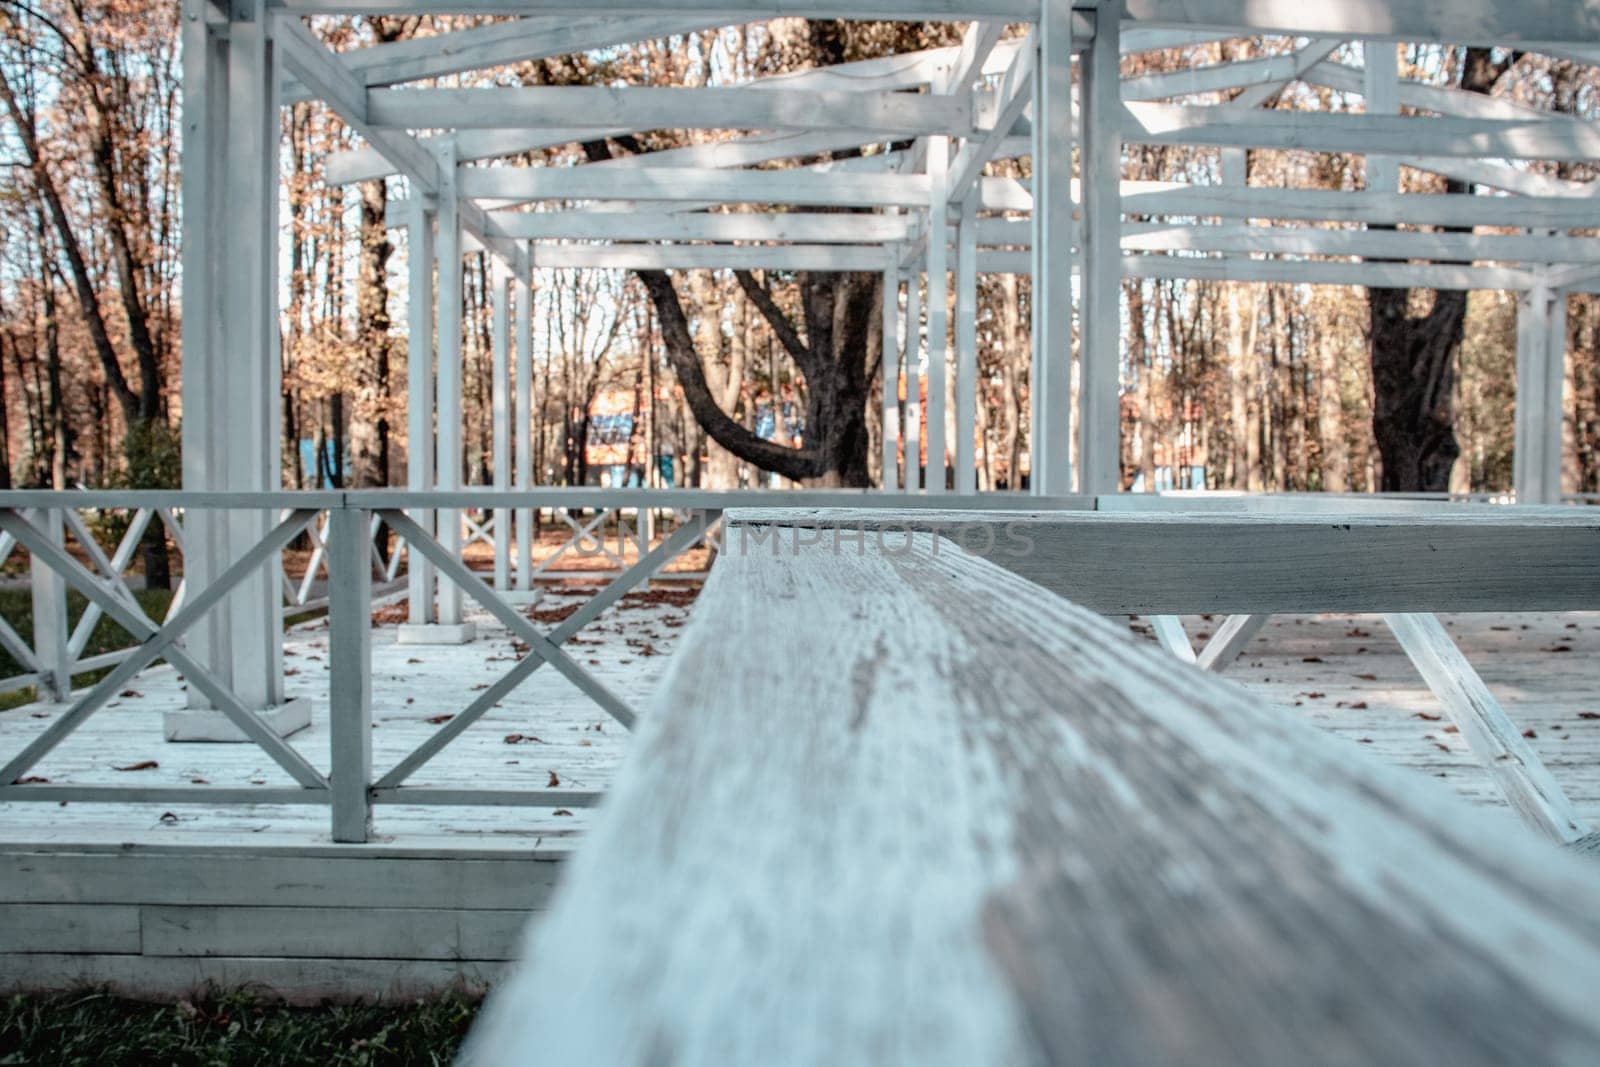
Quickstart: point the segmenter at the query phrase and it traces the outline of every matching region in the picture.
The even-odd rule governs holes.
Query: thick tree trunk
[[[1454,432],[1454,386],[1466,315],[1467,293],[1457,290],[1435,291],[1425,313],[1412,315],[1412,289],[1370,288],[1369,292],[1370,352],[1375,400],[1372,427],[1382,466],[1379,488],[1383,491],[1447,492],[1451,468],[1461,451]],[[1464,90],[1487,95],[1519,56],[1515,52],[1497,57],[1487,48],[1467,48],[1458,85]],[[1465,193],[1465,184],[1446,182],[1446,192]]]
[[[361,184],[360,241],[357,305],[357,328],[362,357],[358,369],[356,406],[350,426],[353,470],[350,484],[356,488],[385,486],[389,483],[391,430],[389,419],[391,356],[390,318],[388,308],[388,263],[394,247],[388,238],[385,219],[386,199],[385,182],[381,179]]]
[[[1382,460],[1381,491],[1447,491],[1450,471],[1460,451],[1454,432],[1453,396],[1457,357],[1463,335],[1467,293],[1456,290],[1434,292],[1432,305],[1424,315],[1409,314],[1409,289],[1372,289],[1369,294],[1371,325],[1371,352],[1375,399],[1373,420],[1374,436]]]

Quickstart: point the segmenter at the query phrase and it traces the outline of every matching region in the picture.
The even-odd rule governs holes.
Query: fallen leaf
[[[190,779],[191,784],[203,785],[210,784],[208,780],[203,778],[196,777]]]
[[[168,811],[159,816],[159,821],[165,824],[175,824],[180,820],[174,812]]]
[[[1366,701],[1350,703],[1349,707],[1353,710],[1364,710],[1369,707]]]
[[[569,810],[560,808],[554,810],[552,814],[556,816],[572,816],[573,813]]]
[[[1321,663],[1325,661],[1319,656],[1307,656],[1302,658],[1302,662],[1307,663]]]
[[[441,724],[449,721],[454,718],[454,714],[441,714],[429,717],[423,721],[430,724]]]
[[[1522,731],[1522,737],[1530,739],[1534,739],[1538,736],[1535,730],[1529,728]]]
[[[549,772],[549,776],[547,784],[547,788],[554,788],[560,786],[560,780],[556,772],[552,770]]]
[[[1352,676],[1358,679],[1368,681],[1377,681],[1377,675],[1369,673],[1359,673]]]
[[[17,784],[48,784],[50,780],[48,778],[34,775],[25,777],[18,780]]]
[[[527,743],[535,743],[544,744],[541,738],[534,735],[526,735],[519,733],[507,734],[503,739],[504,743],[508,744]]]
[[[1416,712],[1413,717],[1430,722],[1442,720],[1442,715],[1423,712]]]
[[[147,760],[124,766],[113,766],[114,770],[126,772],[154,769],[159,767],[159,763],[154,760]]]
[[[1600,720],[1600,713],[1594,712],[1580,712],[1577,717],[1580,719],[1591,720]]]
[[[124,698],[135,698],[144,696],[141,692],[130,688],[122,691],[118,695]]]

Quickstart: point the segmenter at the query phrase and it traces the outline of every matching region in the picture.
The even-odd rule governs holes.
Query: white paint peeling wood
[[[745,539],[788,547],[808,539],[820,525],[867,530],[866,539],[898,546],[906,529],[936,529],[1009,569],[1101,614],[1282,613],[1341,611],[1471,611],[1584,610],[1600,605],[1600,518],[1582,509],[1465,508],[1427,513],[1220,513],[1011,513],[779,508],[742,510]]]
[[[1213,676],[1184,666],[1026,581],[923,533],[904,555],[811,548],[744,555],[731,534],[612,795],[543,925],[529,936],[523,969],[492,998],[467,1054],[472,1063],[909,1063],[1593,1063],[1600,1046],[1591,993],[1600,976],[1600,890],[1587,863],[1540,842],[1516,839],[1441,788],[1376,762]]]

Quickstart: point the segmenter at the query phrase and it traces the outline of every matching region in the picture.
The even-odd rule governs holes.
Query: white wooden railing
[[[24,669],[0,683],[0,692],[31,686],[67,707],[18,751],[0,750],[0,801],[329,805],[336,840],[366,841],[374,804],[507,805],[574,808],[595,804],[600,793],[580,790],[447,789],[408,785],[415,773],[542,666],[554,667],[624,728],[632,725],[636,711],[561,646],[629,591],[650,580],[685,552],[703,543],[716,550],[721,509],[751,494],[684,491],[558,489],[509,494],[480,491],[223,494],[164,492],[0,492],[0,566],[20,549],[28,554],[35,634],[30,642],[0,618],[0,643]],[[527,650],[499,681],[474,694],[465,707],[389,768],[373,768],[371,755],[370,636],[373,598],[400,590],[412,561],[422,564],[498,620]],[[291,787],[143,786],[25,782],[33,766],[84,725],[141,670],[162,658],[295,780]],[[263,567],[278,568],[285,614],[295,617],[326,609],[330,634],[329,718],[330,774],[320,773],[297,748],[266,728],[213,669],[185,649],[185,634]],[[201,589],[183,580],[160,618],[147,616],[129,581],[137,550],[152,521],[161,521],[180,560],[184,554],[186,519],[205,512],[265,512],[273,520],[266,533]],[[510,596],[536,581],[576,575],[604,581],[576,612],[548,631],[534,625]],[[510,567],[513,537],[496,537],[496,521],[513,510],[565,535],[536,562],[526,553]],[[834,506],[870,502],[908,507],[930,506],[930,498],[844,492],[763,494],[763,499]],[[449,549],[412,516],[460,517],[467,535],[460,550]],[[86,655],[90,637],[102,619],[110,619],[133,637],[126,648]],[[93,519],[115,512],[128,515],[127,530],[108,553],[93,533]],[[466,563],[462,553],[487,538],[495,558],[487,580]],[[1002,508],[1092,506],[1081,500],[1047,501],[1014,495],[991,505]],[[284,556],[296,543],[310,543],[302,570],[284,568]],[[67,629],[69,589],[89,602],[75,625]],[[74,690],[72,680],[110,669],[86,688]],[[393,537],[387,555],[378,549],[382,531]]]
[[[623,727],[631,726],[637,713],[562,646],[619,599],[696,545],[716,543],[723,508],[757,502],[792,508],[860,507],[863,516],[937,516],[935,509],[981,507],[999,523],[1034,511],[1059,516],[1105,511],[1172,511],[1172,515],[1142,515],[1152,526],[1071,525],[1014,569],[1103,612],[1152,614],[1168,648],[1219,671],[1259,620],[1271,612],[1509,610],[1595,604],[1591,579],[1536,583],[1532,566],[1572,549],[1572,529],[1590,530],[1585,508],[1552,509],[1446,508],[1456,515],[1491,516],[1480,524],[1446,523],[1465,554],[1448,564],[1453,581],[1417,586],[1414,573],[1398,584],[1371,577],[1371,557],[1332,542],[1312,573],[1301,558],[1275,579],[1262,552],[1308,552],[1307,527],[1275,540],[1261,536],[1317,514],[1379,506],[1415,520],[1396,545],[1424,544],[1441,509],[1438,501],[1318,497],[1038,498],[1006,493],[973,498],[871,493],[729,493],[686,491],[553,489],[509,494],[480,491],[239,494],[0,492],[0,564],[22,549],[30,558],[34,635],[30,642],[0,619],[0,643],[22,667],[0,691],[32,685],[68,706],[16,753],[0,747],[0,801],[237,804],[328,804],[337,840],[367,840],[375,804],[581,806],[597,803],[597,791],[428,788],[409,784],[415,773],[539,669],[552,666]],[[286,771],[297,785],[282,788],[158,787],[24,783],[30,769],[157,659],[164,659]],[[371,753],[371,608],[374,596],[399,589],[406,568],[423,563],[500,622],[527,649],[511,668],[389,768],[374,768]],[[319,772],[297,749],[264,727],[214,671],[184,649],[184,634],[262,567],[281,567],[284,551],[304,537],[312,546],[302,571],[282,575],[285,612],[327,609],[330,633],[330,774]],[[1581,832],[1564,803],[1461,659],[1430,631],[1403,643],[1447,705],[1459,709],[1499,766],[1515,807],[1537,815],[1547,833],[1568,839]],[[200,589],[182,582],[160,619],[145,615],[128,576],[141,541],[158,521],[181,557],[187,517],[205,511],[255,511],[274,519],[265,535]],[[513,602],[514,587],[575,572],[556,566],[571,556],[604,581],[576,612],[549,630],[535,625]],[[496,557],[492,575],[482,577],[414,516],[479,513]],[[535,565],[527,555],[507,567],[512,537],[493,538],[497,514],[543,515],[565,538]],[[1231,565],[1215,558],[1217,521],[1196,514],[1257,511]],[[1195,653],[1172,616],[1195,611],[1233,613],[1209,646]],[[89,654],[89,637],[102,618],[112,620],[134,638],[124,649]],[[89,513],[126,513],[129,523],[115,546],[98,543]],[[1472,582],[1463,567],[1510,568],[1506,582]],[[66,626],[69,588],[89,602],[74,626]],[[70,680],[95,671],[109,672],[75,692]],[[1560,532],[1548,544],[1526,531],[1547,526]],[[1409,567],[1438,564],[1426,553],[1407,557]],[[1593,559],[1593,540],[1565,563]],[[388,554],[378,552],[378,533],[392,536]]]

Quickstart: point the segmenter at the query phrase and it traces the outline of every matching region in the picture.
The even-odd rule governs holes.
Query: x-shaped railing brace
[[[461,561],[450,554],[402,511],[384,510],[383,519],[421,555],[527,644],[528,652],[511,669],[375,783],[377,790],[397,787],[534,672],[548,662],[626,728],[631,728],[637,717],[632,709],[559,647],[657,569],[702,538],[707,530],[720,516],[720,510],[708,510],[679,529],[607,585],[547,635],[498,595]]]
[[[0,511],[0,528],[84,595],[142,644],[0,770],[0,785],[12,785],[139,672],[158,657],[164,657],[241,730],[304,788],[327,789],[327,779],[265,724],[207,669],[177,645],[178,639],[226,595],[267,560],[284,549],[317,514],[318,509],[301,509],[293,513],[161,627],[127,603],[81,564],[13,511]]]

